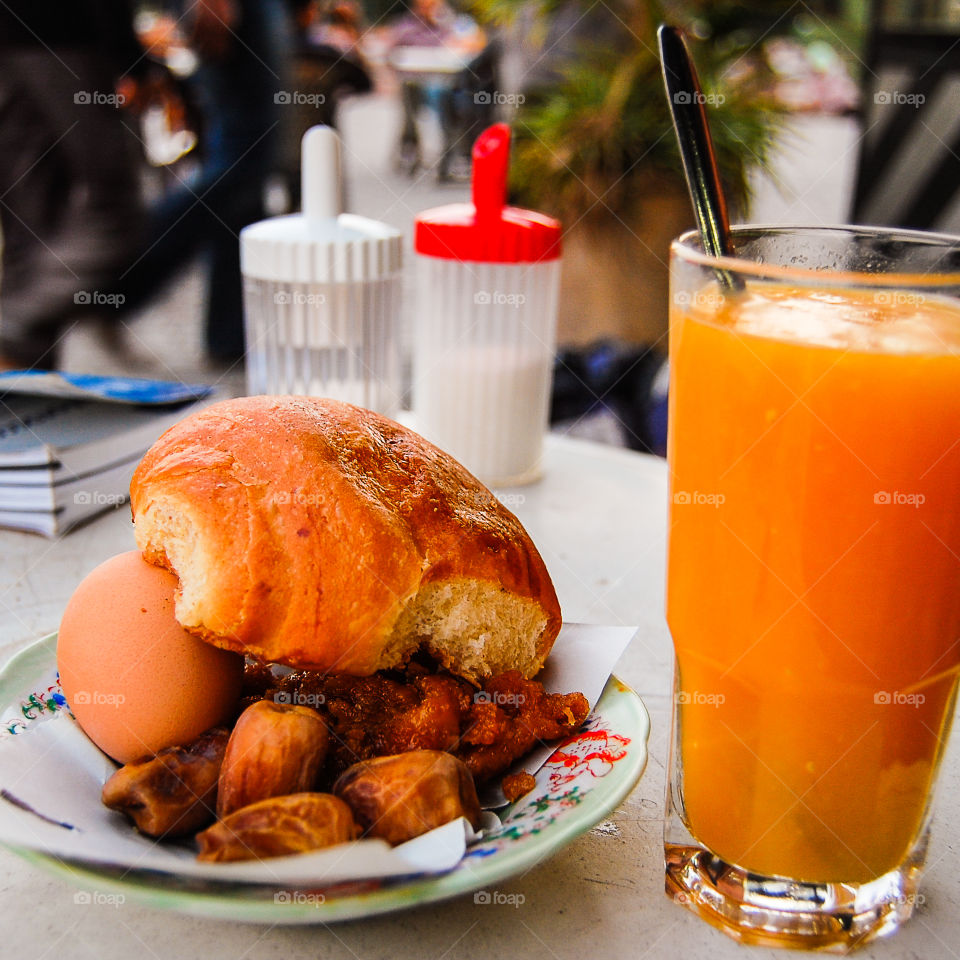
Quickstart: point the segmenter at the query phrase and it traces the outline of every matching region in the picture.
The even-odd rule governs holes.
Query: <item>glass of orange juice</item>
[[[664,838],[667,894],[743,942],[842,951],[897,929],[912,913],[928,840],[932,793],[955,706],[960,659],[960,239],[914,232],[855,227],[816,228],[742,227],[733,230],[735,257],[712,258],[692,232],[674,242],[671,253],[669,466],[671,487],[667,614],[676,656],[674,721]]]

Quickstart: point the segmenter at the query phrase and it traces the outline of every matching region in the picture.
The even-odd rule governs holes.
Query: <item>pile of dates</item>
[[[103,804],[128,816],[142,833],[153,838],[172,839],[196,834],[199,860],[217,862],[259,859],[302,853],[367,836],[380,838],[395,846],[463,815],[476,830],[480,823],[480,807],[473,778],[463,762],[445,751],[424,749],[364,760],[349,767],[335,780],[329,792],[317,792],[314,788],[331,747],[329,730],[322,716],[311,707],[259,700],[246,707],[232,730],[214,728],[189,745],[166,748],[148,760],[123,766],[103,785]]]

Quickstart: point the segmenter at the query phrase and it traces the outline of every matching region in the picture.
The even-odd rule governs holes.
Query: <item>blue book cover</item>
[[[10,371],[0,374],[0,397],[9,394],[70,398],[127,404],[150,405],[166,405],[201,399],[212,395],[214,388],[207,385],[133,378],[44,371]]]

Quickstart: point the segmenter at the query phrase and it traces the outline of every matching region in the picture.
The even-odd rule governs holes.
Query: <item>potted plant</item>
[[[703,87],[720,170],[734,214],[745,209],[750,168],[765,165],[783,114],[771,92],[770,73],[758,42],[762,29],[789,5],[771,2],[761,15],[746,13],[741,5],[709,3],[668,4],[641,0],[500,0],[474,0],[471,11],[486,24],[510,28],[511,37],[538,35],[531,59],[549,63],[550,70],[529,72],[512,100],[519,104],[512,119],[514,134],[511,185],[515,202],[557,215],[565,227],[564,269],[561,298],[560,343],[577,346],[605,336],[650,345],[662,340],[666,330],[668,245],[673,236],[694,225],[663,87],[655,31],[661,21],[686,25]]]

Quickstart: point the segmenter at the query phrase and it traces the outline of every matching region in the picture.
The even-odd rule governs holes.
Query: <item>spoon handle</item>
[[[704,97],[691,59],[681,32],[674,26],[660,25],[658,37],[664,81],[686,178],[705,251],[713,256],[731,256],[732,252],[728,214],[704,107]],[[740,286],[733,276],[725,273],[726,285]]]

